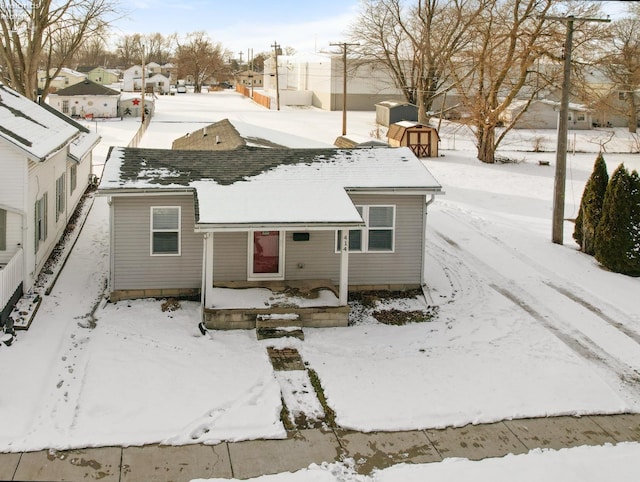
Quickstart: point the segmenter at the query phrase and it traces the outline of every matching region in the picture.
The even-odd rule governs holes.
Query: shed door
[[[251,257],[250,277],[264,279],[282,279],[282,237],[280,231],[253,231],[252,247],[250,246]]]
[[[425,157],[430,157],[430,133],[427,131],[408,131],[408,147],[413,151],[416,156],[420,158]]]

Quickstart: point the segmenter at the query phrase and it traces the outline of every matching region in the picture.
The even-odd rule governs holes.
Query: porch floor
[[[346,326],[348,321],[349,306],[339,306],[338,289],[330,280],[290,280],[284,281],[232,282],[216,283],[207,300],[204,312],[204,322],[208,329],[252,329],[256,327],[256,321],[259,315],[280,314],[297,314],[296,324],[301,327]],[[278,325],[277,316],[273,322],[274,327]]]

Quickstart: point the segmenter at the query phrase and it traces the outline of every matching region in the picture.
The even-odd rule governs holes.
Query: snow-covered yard
[[[339,426],[366,431],[415,429],[547,415],[640,412],[640,306],[634,296],[640,291],[640,280],[606,272],[590,257],[579,253],[571,238],[572,224],[566,221],[564,246],[550,243],[554,154],[528,152],[536,132],[515,132],[502,155],[520,162],[486,165],[477,162],[469,132],[447,123],[441,131],[443,157],[423,161],[447,191],[429,207],[428,281],[439,315],[431,322],[390,327],[367,316],[349,328],[305,329],[305,339],[287,342],[318,375]],[[45,298],[28,332],[20,332],[14,346],[0,348],[0,364],[4,372],[0,403],[0,451],[162,442],[178,444],[283,437],[280,385],[266,353],[266,346],[285,342],[256,341],[255,331],[214,332],[202,337],[198,330],[199,306],[186,301],[178,311],[162,312],[159,301],[150,300],[100,304],[95,313],[97,327],[90,329],[83,323],[103,293],[108,271],[108,210],[105,198],[97,198],[78,242],[51,295]],[[169,148],[173,139],[226,117],[331,144],[340,132],[341,112],[289,108],[270,112],[229,91],[209,94],[160,97],[142,147]],[[568,156],[566,217],[574,217],[599,146],[584,135],[603,135],[598,131],[576,133],[577,154]],[[109,145],[126,145],[137,127],[135,120],[87,124],[104,138],[95,153],[98,174]],[[621,161],[630,168],[640,169],[640,156],[631,153],[634,141],[620,129],[606,148],[619,153],[605,155],[611,172]],[[349,112],[349,132],[367,136],[375,128],[374,112]],[[411,467],[392,469],[375,480],[411,480]],[[551,166],[539,166],[538,160],[551,160]]]

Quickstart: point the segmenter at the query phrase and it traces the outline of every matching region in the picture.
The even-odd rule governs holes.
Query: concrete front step
[[[303,308],[291,307],[256,309],[204,309],[204,321],[207,329],[256,329],[258,315],[288,314],[295,313],[299,318],[294,325],[304,327],[343,327],[348,325],[349,306],[342,306],[338,307],[321,307]],[[281,327],[283,323],[278,323]]]

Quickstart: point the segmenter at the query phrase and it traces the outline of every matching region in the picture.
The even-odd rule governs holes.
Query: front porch
[[[349,305],[340,305],[339,290],[330,280],[290,280],[288,281],[240,281],[216,283],[211,291],[206,305],[203,309],[203,321],[208,329],[253,329],[260,325],[314,327],[337,327],[348,326]]]

